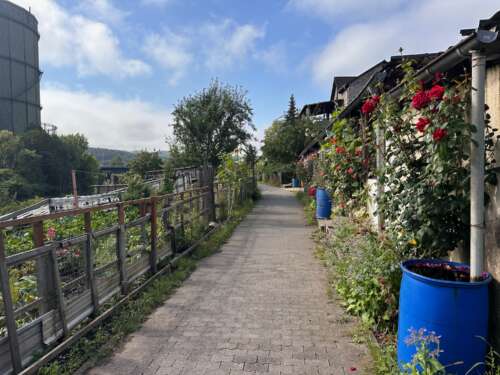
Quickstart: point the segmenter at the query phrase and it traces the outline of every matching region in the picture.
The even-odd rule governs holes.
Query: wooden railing
[[[33,362],[35,357],[61,346],[61,342],[69,342],[76,328],[80,328],[97,317],[105,307],[113,307],[122,298],[146,283],[161,270],[170,267],[172,261],[193,248],[197,240],[207,235],[214,222],[222,220],[227,216],[225,209],[228,197],[237,196],[240,201],[248,198],[252,191],[249,181],[239,186],[237,195],[217,183],[184,192],[72,210],[50,214],[0,222],[0,283],[3,303],[0,313],[0,374],[19,373]],[[41,365],[38,359],[37,366],[28,368],[27,373]]]

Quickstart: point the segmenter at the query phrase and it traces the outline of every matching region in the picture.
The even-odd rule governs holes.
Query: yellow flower
[[[412,239],[408,241],[408,244],[412,245],[410,246],[415,246],[417,245],[417,241],[414,239]]]

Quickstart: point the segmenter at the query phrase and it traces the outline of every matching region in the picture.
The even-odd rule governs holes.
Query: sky
[[[397,54],[401,46],[407,54],[442,51],[460,40],[459,29],[477,27],[480,19],[488,18],[500,9],[499,0],[10,0],[30,10],[39,20],[40,46],[42,121],[57,125],[59,134],[82,133],[87,137],[91,146],[128,150],[167,150],[166,138],[172,138],[171,112],[180,99],[205,87],[214,79],[246,89],[253,108],[257,139],[262,139],[265,128],[286,111],[290,94],[294,93],[298,105],[328,100],[334,75],[357,75],[378,62]]]

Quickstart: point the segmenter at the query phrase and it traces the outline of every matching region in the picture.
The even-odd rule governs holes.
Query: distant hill
[[[119,157],[123,162],[126,166],[128,162],[134,158],[137,151],[127,151],[103,148],[89,147],[89,153],[95,157],[99,162],[101,166],[110,166],[112,161],[115,157]],[[168,151],[159,151],[160,157],[164,159],[168,157]]]

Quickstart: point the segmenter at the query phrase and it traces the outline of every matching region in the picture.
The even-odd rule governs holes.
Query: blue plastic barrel
[[[412,358],[416,351],[415,345],[408,345],[408,339],[411,330],[425,329],[429,332],[435,332],[440,338],[440,348],[443,352],[439,356],[439,361],[445,366],[450,365],[446,372],[459,375],[463,375],[476,364],[484,361],[487,350],[488,316],[488,285],[492,279],[489,275],[484,281],[471,283],[439,280],[420,275],[409,270],[408,267],[416,263],[445,263],[456,266],[469,267],[463,264],[438,260],[410,260],[402,263],[401,267],[403,274],[400,292],[398,334],[398,360],[399,364],[411,362]],[[478,366],[471,374],[484,374],[484,366]],[[463,362],[462,364],[452,365],[457,362]]]
[[[298,179],[297,178],[293,178],[292,181],[292,186],[293,188],[297,188],[300,187],[300,183]]]
[[[331,215],[332,203],[329,195],[326,189],[318,187],[316,190],[316,217],[319,219],[329,219]]]

